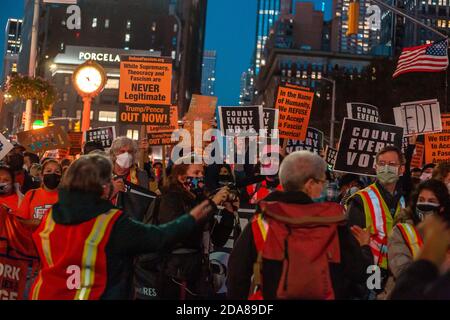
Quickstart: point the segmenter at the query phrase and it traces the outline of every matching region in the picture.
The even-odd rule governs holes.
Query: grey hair
[[[301,191],[309,179],[322,179],[327,169],[327,164],[319,155],[306,151],[299,151],[291,154],[286,157],[281,164],[279,174],[280,181],[284,191]]]
[[[113,164],[116,160],[116,153],[122,148],[127,146],[131,147],[131,154],[133,155],[133,159],[135,162],[137,151],[138,153],[138,147],[136,142],[128,137],[123,136],[115,139],[113,142],[109,152],[110,152],[110,157]]]

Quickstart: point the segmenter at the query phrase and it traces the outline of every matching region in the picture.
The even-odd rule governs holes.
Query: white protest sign
[[[401,104],[402,107],[394,108],[394,113],[396,125],[404,128],[404,135],[408,136],[442,132],[442,123],[441,118],[440,105],[438,101],[435,99],[431,100],[411,102]]]
[[[0,160],[1,160],[13,149],[13,145],[1,134],[0,135]]]

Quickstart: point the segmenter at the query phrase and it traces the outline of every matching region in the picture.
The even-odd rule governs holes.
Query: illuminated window
[[[97,18],[93,18],[92,24],[92,28],[96,28],[97,26]]]
[[[153,32],[155,32],[157,27],[157,25],[155,21],[154,23],[153,21],[152,26],[151,28]]]
[[[109,28],[110,24],[110,20],[108,19],[106,19],[105,22],[105,28]]]
[[[127,29],[131,29],[131,20],[127,20],[127,24],[126,27]]]
[[[117,112],[109,111],[99,111],[99,119],[97,119],[101,122],[117,122]]]
[[[137,130],[127,130],[127,137],[130,139],[134,140],[138,140],[139,138],[139,131]]]
[[[130,42],[130,34],[126,34],[125,37],[125,42]]]

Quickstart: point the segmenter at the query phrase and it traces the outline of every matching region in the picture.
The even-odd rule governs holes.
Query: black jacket
[[[330,264],[330,272],[336,299],[346,299],[358,296],[355,292],[355,285],[359,286],[365,283],[367,267],[371,264],[372,260],[364,258],[361,248],[346,225],[338,228],[340,247],[341,245],[341,264]],[[228,289],[228,295],[229,299],[244,300],[248,299],[253,271],[253,265],[257,258],[257,254],[252,231],[251,224],[248,224],[239,238],[236,242],[232,253],[229,260],[227,285]],[[263,265],[263,295],[266,300],[271,300],[276,299],[276,293],[281,275],[282,271],[282,262],[278,261],[264,260]],[[305,194],[301,192],[283,192],[275,191],[266,198],[267,201],[278,201],[287,203],[304,204],[310,204],[314,202]],[[301,272],[299,269],[299,277]]]
[[[396,285],[391,294],[391,300],[450,300],[450,273],[441,276],[437,267],[431,262],[424,260],[420,260],[415,262],[404,271],[396,281]]]

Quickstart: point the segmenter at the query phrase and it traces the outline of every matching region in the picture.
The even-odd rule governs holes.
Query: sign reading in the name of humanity
[[[236,136],[241,134],[250,135],[258,135],[260,129],[264,128],[263,115],[263,106],[237,106],[235,107],[219,107],[220,128],[223,136]]]
[[[438,134],[431,134],[425,136],[426,163],[435,163],[446,162],[450,161],[450,114],[442,114],[442,132]]]
[[[148,125],[152,125],[165,126],[170,124],[170,108],[163,106],[137,105],[120,104],[119,107],[119,121],[122,123],[133,124]]]
[[[97,128],[89,130],[85,133],[85,141],[88,142],[96,142],[102,145],[102,147],[106,149],[111,147],[114,140],[115,140],[116,136],[116,129],[113,125],[109,127],[105,127]]]
[[[120,77],[119,104],[133,104],[159,106],[169,106],[173,103],[171,102],[172,88],[172,59],[164,57],[128,56],[121,56]]]
[[[422,168],[423,166],[423,162],[425,151],[425,147],[423,143],[419,142],[417,142],[415,146],[415,150],[411,160],[410,167],[413,168]]]
[[[440,110],[440,103],[435,99],[433,100],[410,102],[401,104],[402,107],[394,108],[394,113],[396,125],[404,128],[405,132],[405,136],[417,135],[431,133],[437,133],[442,131],[441,115]]]
[[[268,131],[266,133],[267,137],[270,137],[275,138],[276,136],[275,131],[273,131],[278,129],[279,114],[279,110],[272,108],[263,108],[263,115],[264,113],[263,119],[264,129]]]
[[[337,150],[329,146],[327,146],[325,150],[325,160],[329,166],[334,166],[337,154]]]
[[[310,127],[307,131],[307,137],[302,141],[289,139],[286,149],[286,153],[289,154],[293,153],[293,152],[306,150],[318,154],[320,154],[323,149],[323,145],[324,135],[322,131]]]
[[[1,133],[0,135],[0,160],[4,158],[13,148],[13,146]]]
[[[353,103],[347,103],[347,106],[348,118],[366,121],[375,122],[380,122],[380,119],[378,107],[368,104],[351,102]]]
[[[339,148],[334,166],[334,171],[346,172],[361,175],[375,176],[376,174],[374,167],[376,154],[385,147],[392,145],[401,148],[403,140],[403,128],[388,124],[378,123],[345,118],[341,134]]]
[[[43,152],[48,150],[63,149],[69,148],[70,144],[68,136],[66,132],[59,126],[51,126],[40,129],[28,131],[21,132],[17,134],[19,143],[26,148],[27,151],[34,153],[38,153]]]
[[[275,108],[279,110],[279,137],[282,138],[302,141],[306,138],[312,106],[313,106],[314,94],[310,89],[288,84],[289,85],[280,86],[278,92]]]
[[[151,146],[158,146],[173,145],[177,144],[177,140],[173,141],[171,140],[172,132],[150,132],[152,133],[148,133],[148,145]]]

